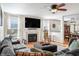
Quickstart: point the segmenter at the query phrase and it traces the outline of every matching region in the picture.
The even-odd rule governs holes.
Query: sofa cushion
[[[79,48],[79,44],[77,40],[74,40],[69,47],[70,50],[73,50]]]
[[[69,47],[75,39],[76,41],[77,39],[78,38],[72,37],[69,42]]]

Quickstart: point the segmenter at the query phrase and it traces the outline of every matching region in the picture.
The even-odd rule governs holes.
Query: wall
[[[1,42],[4,38],[4,34],[3,23],[4,23],[3,20],[4,19],[3,16],[3,10],[2,13],[2,26],[0,26],[0,40]],[[1,7],[0,10],[1,12]],[[1,15],[0,14],[0,16],[1,16]],[[1,19],[0,18],[0,20],[1,20]]]
[[[63,30],[63,23],[64,25],[63,20],[60,20],[60,25],[59,23],[60,31],[61,32],[51,32],[50,29],[50,22],[55,20],[53,19],[44,19],[43,22],[43,31],[45,26],[46,27],[48,31],[49,35],[51,35],[51,40],[55,40],[54,41],[63,43],[64,37],[63,38],[64,34],[63,36],[64,32],[63,34],[64,30],[63,32],[64,28]],[[58,20],[57,19],[57,21],[58,21]]]
[[[27,35],[28,33],[37,33],[38,34],[38,41],[40,41],[43,40],[44,37],[44,26],[46,26],[48,30],[49,33],[49,36],[51,34],[52,41],[54,39],[55,41],[63,43],[63,40],[64,40],[64,29],[63,29],[64,27],[63,27],[63,23],[64,23],[62,17],[60,18],[61,21],[60,21],[60,25],[59,26],[61,27],[60,32],[50,32],[50,25],[49,24],[50,19],[42,19],[42,18],[40,18],[41,19],[41,28],[40,29],[30,30],[29,29],[25,28],[25,18],[26,16],[25,15],[18,15],[19,19],[18,20],[19,27],[18,27],[18,38],[20,38],[20,39],[26,39],[27,40],[28,39],[28,36]],[[5,34],[5,37],[7,35],[7,20],[8,20],[8,17],[10,14],[7,13],[4,13],[4,34]],[[38,18],[38,17],[35,17],[35,18]],[[29,16],[32,17],[32,16]],[[34,17],[34,16],[33,16]],[[53,37],[54,36],[54,37]]]
[[[20,37],[27,40],[28,42],[28,34],[33,34],[33,33],[37,34],[37,38],[38,40],[36,41],[41,41],[42,37],[42,27],[40,24],[41,27],[39,28],[34,29],[36,28],[28,28],[30,29],[26,28],[25,27],[25,17],[27,16],[22,16],[21,14],[20,19]],[[28,16],[28,17],[32,17],[33,16]],[[35,18],[37,18],[36,16]],[[33,17],[33,18],[34,18],[35,17]],[[41,18],[40,17],[40,19],[41,19]],[[41,22],[41,24],[42,24],[42,23]]]
[[[25,15],[13,15],[13,14],[9,14],[9,13],[4,12],[4,36],[6,36],[7,35],[7,30],[8,30],[8,19],[10,15],[13,15],[13,16],[18,16],[18,35],[17,36],[18,39],[26,39],[26,40],[28,39],[28,36],[27,36],[29,33],[37,33],[38,34],[38,41],[40,41],[42,39],[42,25],[40,25],[41,26],[41,28],[30,30],[28,28],[25,28],[25,18],[26,16]],[[34,16],[30,16],[34,18]],[[35,18],[38,18],[38,17],[35,17]],[[41,19],[41,18],[40,18]],[[41,24],[42,24],[42,23]]]
[[[3,22],[4,28],[4,38],[7,34],[7,32],[8,22],[7,24],[8,20],[7,22],[8,18],[8,14],[4,12],[3,19],[4,17],[3,21],[4,19],[4,24]]]
[[[3,30],[3,26],[0,26],[0,40],[1,42],[4,38]]]

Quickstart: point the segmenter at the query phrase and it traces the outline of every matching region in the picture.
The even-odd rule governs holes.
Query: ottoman
[[[57,50],[57,45],[46,45],[44,46],[40,49],[52,52],[56,52]]]

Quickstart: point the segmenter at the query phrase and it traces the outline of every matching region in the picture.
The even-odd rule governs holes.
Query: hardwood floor
[[[68,39],[64,39],[64,44],[68,44],[68,42],[69,44]]]
[[[27,47],[30,48],[34,48],[34,44],[37,42],[28,42]]]

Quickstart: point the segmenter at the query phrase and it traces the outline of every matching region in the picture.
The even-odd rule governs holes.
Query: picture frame
[[[60,20],[51,20],[50,23],[50,31],[53,32],[60,32],[61,30],[61,24]]]

